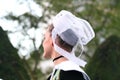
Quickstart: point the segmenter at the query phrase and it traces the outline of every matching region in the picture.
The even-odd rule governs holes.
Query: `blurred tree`
[[[85,54],[86,61],[87,60],[89,60],[92,56],[97,47],[98,46],[108,37],[113,34],[119,36],[120,36],[119,33],[120,29],[119,24],[120,26],[119,20],[120,22],[120,15],[119,17],[120,11],[119,9],[120,5],[119,0],[59,0],[34,0],[42,9],[42,16],[39,17],[30,13],[34,11],[31,10],[31,12],[24,13],[23,15],[17,16],[16,16],[12,13],[10,13],[7,17],[6,15],[6,19],[16,21],[20,24],[18,27],[22,27],[22,32],[24,36],[28,36],[31,41],[32,41],[34,45],[34,49],[31,53],[31,58],[26,61],[26,59],[23,59],[25,63],[25,65],[29,68],[26,68],[30,70],[27,70],[31,73],[35,80],[37,80],[39,76],[36,74],[40,73],[40,75],[44,75],[42,74],[41,73],[41,69],[39,72],[37,66],[38,66],[42,58],[37,56],[41,56],[42,47],[40,45],[38,50],[36,47],[36,46],[35,42],[36,40],[35,38],[31,38],[29,34],[27,33],[28,29],[34,28],[36,29],[40,27],[41,27],[48,22],[48,20],[52,18],[52,16],[53,16],[61,10],[65,9],[70,11],[76,15],[89,21],[92,25],[96,33],[96,36],[93,41],[88,44],[88,47],[85,48],[87,54]],[[26,4],[28,2],[29,5],[29,0],[26,0]],[[29,7],[30,9],[32,8],[30,7]]]
[[[41,80],[42,78],[42,80],[46,77],[45,76],[38,67],[41,61],[41,56],[43,52],[42,44],[41,46],[40,44],[38,49],[36,46],[36,37],[35,39],[36,34],[34,37],[32,37],[28,34],[28,30],[34,28],[35,30],[39,28],[39,27],[43,27],[45,22],[46,24],[47,22],[46,18],[49,17],[50,16],[46,16],[46,17],[45,19],[44,16],[46,13],[46,11],[41,12],[42,16],[38,16],[31,13],[33,12],[31,9],[30,5],[29,0],[25,0],[26,4],[27,2],[30,10],[30,12],[27,12],[23,14],[18,16],[14,15],[14,13],[8,13],[10,14],[4,17],[8,20],[17,21],[19,25],[18,27],[21,27],[21,29],[16,31],[7,31],[8,34],[12,34],[13,32],[13,34],[17,32],[21,32],[24,37],[28,37],[31,41],[33,44],[33,50],[28,54],[30,54],[30,58],[28,59],[26,59],[26,56],[22,56],[22,58],[21,58],[25,67],[26,67],[26,69],[30,75],[31,76],[31,80]],[[19,43],[18,49],[22,47],[22,45],[21,45],[22,43]],[[24,39],[23,40],[24,42]]]
[[[3,30],[0,26],[0,78],[2,78],[4,80],[30,80],[30,76],[27,72],[26,68],[24,67],[23,63],[17,53],[17,49],[14,48],[10,42],[7,35],[5,31],[3,31]]]
[[[92,80],[119,80],[120,74],[120,57],[119,59],[120,53],[120,37],[113,35],[106,39],[107,40],[103,42],[97,49],[95,53],[88,63],[86,67],[86,71],[90,77],[91,79]]]

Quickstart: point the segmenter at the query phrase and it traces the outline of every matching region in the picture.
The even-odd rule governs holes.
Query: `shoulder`
[[[63,62],[55,67],[56,70],[58,74],[59,73],[60,80],[90,80],[88,75],[84,72],[84,70],[77,65],[70,61],[65,61],[67,62]]]
[[[85,80],[83,73],[75,70],[63,71],[65,70],[60,70],[60,75],[59,73],[60,80]]]
[[[54,75],[52,76],[52,80],[90,80],[88,76],[85,74],[79,71],[73,70],[66,71],[62,70],[57,70],[56,68]],[[48,76],[50,77],[46,80],[50,80],[51,76]]]
[[[74,63],[70,61],[65,61],[60,64],[56,66],[55,65],[55,69],[60,69],[61,70],[68,71],[72,70],[79,71],[85,73],[84,70],[79,67],[79,65],[77,65]]]

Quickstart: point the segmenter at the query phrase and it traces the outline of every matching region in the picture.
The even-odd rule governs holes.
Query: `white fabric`
[[[85,73],[79,66],[74,63],[70,61],[65,61],[55,66],[54,69],[58,69],[66,71],[73,70],[79,71]],[[67,64],[67,65],[66,66],[66,64]]]
[[[84,67],[86,63],[86,62],[82,60],[75,56],[75,54],[74,54],[76,46],[79,44],[81,45],[83,51],[83,45],[86,45],[95,35],[93,30],[90,24],[85,20],[79,18],[75,16],[71,13],[67,11],[63,10],[55,16],[52,23],[53,23],[54,28],[52,32],[52,40],[53,38],[54,47],[57,52],[62,55],[68,59],[72,61],[80,66]],[[75,47],[74,47],[72,52],[70,53],[69,53],[61,48],[55,44],[55,40],[58,33],[59,37],[61,33],[69,29],[70,29],[71,29],[79,39]]]
[[[55,44],[54,43],[54,47],[57,52],[59,52],[59,54],[63,55],[65,57],[69,60],[77,64],[78,65],[82,66],[83,68],[86,64],[86,62],[79,58],[74,55],[74,52],[69,53],[61,48]]]
[[[67,11],[63,10],[55,16],[53,20],[53,24],[55,28],[54,28],[58,34],[60,34],[66,30],[68,29],[72,29],[81,41],[82,46],[83,45],[86,45],[92,38],[93,40],[93,38],[95,35],[93,30],[91,26],[86,20],[82,19],[79,18],[75,16],[71,13]]]

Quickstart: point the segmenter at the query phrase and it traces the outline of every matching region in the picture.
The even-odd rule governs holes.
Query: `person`
[[[47,80],[90,80],[90,78],[89,77],[81,67],[84,67],[86,64],[86,62],[78,57],[75,53],[79,45],[81,47],[80,54],[80,56],[84,49],[83,46],[85,45],[89,42],[94,38],[95,34],[90,24],[85,20],[77,17],[73,14],[70,12],[65,10],[61,10],[53,19],[51,24],[49,25],[45,34],[45,38],[43,42],[43,46],[44,50],[43,56],[46,58],[50,58],[53,59],[54,66],[53,71]]]

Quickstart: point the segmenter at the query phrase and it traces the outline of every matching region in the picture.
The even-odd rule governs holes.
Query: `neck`
[[[53,62],[59,59],[65,57],[61,55],[53,59]]]
[[[62,56],[59,56],[53,59],[54,61],[53,60],[54,64],[55,65],[60,64],[60,63],[68,60],[66,58]]]
[[[55,51],[52,53],[51,59],[52,57],[54,65],[60,64],[61,62],[69,60],[67,59],[66,58]]]

